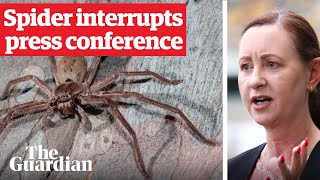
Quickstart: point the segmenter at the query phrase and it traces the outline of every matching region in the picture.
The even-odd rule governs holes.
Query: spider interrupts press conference
[[[221,110],[209,105],[222,103],[209,101],[215,93],[207,84],[210,80],[198,71],[189,71],[187,75],[183,75],[186,71],[182,69],[178,69],[165,63],[179,64],[183,67],[180,60],[154,60],[146,58],[140,61],[141,57],[18,57],[25,60],[15,60],[11,57],[2,61],[4,72],[15,71],[21,71],[14,77],[7,75],[12,79],[7,79],[6,74],[2,74],[2,101],[0,113],[1,117],[0,132],[1,142],[0,176],[5,177],[13,176],[8,165],[12,157],[20,156],[27,160],[28,154],[24,147],[32,145],[41,145],[48,149],[57,149],[60,156],[67,156],[75,160],[92,160],[92,171],[84,172],[49,171],[43,172],[16,172],[18,177],[33,178],[56,178],[65,179],[69,177],[83,179],[98,179],[104,177],[111,179],[179,179],[192,171],[196,179],[202,178],[209,179],[219,164],[215,164],[216,152],[221,150],[221,126],[215,119],[219,114]],[[33,75],[27,72],[35,71]]]

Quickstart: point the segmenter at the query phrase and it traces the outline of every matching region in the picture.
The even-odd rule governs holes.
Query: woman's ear
[[[310,92],[314,90],[315,90],[315,89],[319,83],[320,81],[320,57],[316,57],[318,58],[313,59],[311,64],[310,71],[310,75],[308,83],[308,87],[307,88]]]

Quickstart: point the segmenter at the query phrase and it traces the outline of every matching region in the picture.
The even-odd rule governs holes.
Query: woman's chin
[[[275,119],[269,116],[253,116],[253,118],[257,124],[264,126],[270,126],[275,123]]]

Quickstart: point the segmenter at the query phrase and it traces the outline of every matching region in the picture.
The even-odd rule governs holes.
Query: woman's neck
[[[309,141],[308,150],[308,157],[316,144],[320,139],[320,132],[313,122],[310,116],[306,119],[300,120],[293,120],[288,124],[285,125],[286,127],[281,126],[281,125],[276,128],[266,128],[267,136],[267,144],[263,151],[262,150],[261,159],[266,161],[274,157],[278,157],[283,154],[287,163],[290,164],[291,162],[292,149],[297,146],[307,137]]]

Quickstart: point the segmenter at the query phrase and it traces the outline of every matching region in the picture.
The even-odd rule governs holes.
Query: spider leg
[[[7,98],[11,90],[11,86],[12,86],[21,82],[22,82],[26,81],[31,80],[40,87],[40,89],[44,91],[49,97],[52,95],[52,89],[43,81],[36,76],[32,75],[28,75],[26,76],[9,81],[9,82],[6,87],[4,91],[2,97],[1,95],[0,100]]]
[[[97,96],[97,98],[102,98],[100,97],[109,98],[127,98],[134,97],[141,101],[170,111],[174,113],[179,115],[181,118],[194,133],[201,139],[206,143],[212,145],[218,145],[221,143],[219,142],[210,140],[203,136],[199,131],[192,123],[184,114],[182,111],[177,108],[153,99],[146,97],[141,94],[134,92],[113,92],[115,93],[106,94],[100,95],[102,96]],[[96,98],[92,98],[90,99],[94,99]]]
[[[90,121],[82,107],[81,108],[78,104],[77,106],[77,110],[80,116],[82,124],[83,124],[83,128],[88,131],[92,129],[92,125]]]
[[[50,61],[53,74],[55,81],[55,82],[57,86],[61,84],[60,80],[58,79],[57,70],[56,62],[54,56],[50,56]]]
[[[51,119],[53,115],[53,113],[54,113],[52,108],[49,108],[42,118],[42,121],[45,126],[49,127],[53,127],[56,123],[52,121],[51,120]]]
[[[90,89],[92,92],[96,92],[100,90],[106,86],[110,83],[115,80],[121,76],[127,77],[136,76],[151,76],[159,80],[167,83],[176,85],[182,82],[182,80],[172,80],[165,78],[162,76],[154,72],[150,71],[142,71],[138,72],[120,72],[112,74],[106,77],[102,80],[94,84],[90,87]]]
[[[110,99],[107,99],[108,104],[110,104],[111,109],[115,116],[116,117],[120,120],[121,124],[126,128],[131,136],[132,136],[133,140],[134,149],[135,159],[138,166],[138,168],[142,175],[147,179],[151,179],[151,177],[147,172],[145,169],[145,165],[144,164],[139,146],[136,135],[135,131],[133,129],[126,120],[118,109],[117,105]]]
[[[2,133],[11,120],[14,118],[28,114],[36,113],[39,112],[47,110],[49,107],[48,103],[45,99],[44,101],[33,101],[22,104],[17,105],[11,108],[8,108],[7,110],[7,114],[2,122],[1,121],[0,128],[0,134],[2,134]]]
[[[94,76],[95,76],[101,61],[101,56],[96,56],[94,59],[92,64],[89,69],[85,78],[84,83],[88,86],[90,86],[93,80]]]

